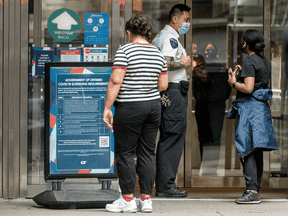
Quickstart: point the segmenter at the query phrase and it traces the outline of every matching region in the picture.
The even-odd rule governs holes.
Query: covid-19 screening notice
[[[96,74],[76,74],[59,74],[56,78],[56,93],[57,101],[56,105],[57,139],[56,151],[57,159],[57,170],[94,169],[110,169],[110,147],[109,143],[110,133],[110,129],[103,124],[103,113],[106,91],[109,79],[109,75],[106,79]]]

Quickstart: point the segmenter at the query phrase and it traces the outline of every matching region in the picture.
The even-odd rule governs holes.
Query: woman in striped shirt
[[[108,85],[103,116],[104,123],[109,127],[114,129],[116,163],[121,191],[123,196],[112,204],[106,204],[106,210],[113,212],[137,212],[137,205],[133,196],[136,179],[136,172],[138,172],[141,197],[139,204],[139,209],[143,212],[152,212],[152,207],[151,194],[155,178],[156,172],[155,164],[156,160],[155,151],[155,142],[161,116],[160,96],[159,92],[165,90],[168,86],[167,66],[164,57],[156,47],[151,44],[152,41],[156,34],[153,23],[147,15],[141,14],[135,14],[126,24],[127,40],[129,43],[119,48],[116,54],[113,66],[113,71]],[[114,119],[111,111],[111,107],[114,102],[115,112]],[[137,154],[137,166],[135,171],[134,155]]]

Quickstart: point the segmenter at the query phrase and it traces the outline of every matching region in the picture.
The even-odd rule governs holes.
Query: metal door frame
[[[2,153],[3,145],[3,136],[2,132],[3,128],[3,115],[2,117],[3,109],[3,99],[2,95],[3,93],[2,91],[3,85],[2,86],[3,81],[2,76],[3,78],[3,53],[4,55],[3,48],[3,34],[4,28],[3,30],[3,25],[0,25],[0,117],[1,129],[2,127],[0,134],[0,185],[3,185],[3,169],[2,171],[3,164],[3,156],[2,158],[3,151]],[[3,4],[3,0],[0,0],[0,23],[3,23],[4,8]],[[3,191],[3,187],[0,187],[0,197],[2,197]]]
[[[26,197],[27,187],[27,133],[28,129],[27,122],[27,115],[28,93],[27,89],[28,65],[28,34],[29,30],[28,25],[28,0],[15,1],[13,0],[0,0],[0,76],[0,120],[2,125],[1,129],[0,150],[0,184],[2,187],[0,190],[0,197],[7,199],[22,197]]]

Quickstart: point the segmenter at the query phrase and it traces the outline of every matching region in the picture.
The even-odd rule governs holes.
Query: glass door
[[[229,86],[227,82],[228,76],[228,68],[234,68],[237,64],[241,64],[245,56],[239,47],[243,32],[248,29],[256,29],[263,32],[263,1],[255,0],[250,1],[238,0],[204,0],[206,1],[193,0],[193,11],[192,15],[193,31],[192,37],[193,61],[194,66],[192,84],[193,100],[192,98],[193,127],[192,132],[195,137],[192,144],[192,172],[191,187],[245,187],[245,183],[239,159],[235,149],[234,138],[234,120],[230,120],[226,119],[225,115],[231,106],[231,102],[235,99],[236,91]]]
[[[235,89],[230,90],[226,83],[227,77],[227,69],[242,63],[246,55],[241,52],[240,45],[243,32],[248,29],[256,29],[264,33],[266,47],[264,54],[271,63],[271,73],[270,87],[273,92],[273,97],[270,102],[272,114],[272,120],[279,149],[278,151],[264,152],[264,172],[262,182],[262,188],[275,191],[275,197],[286,197],[287,189],[287,141],[287,114],[286,110],[287,75],[284,70],[282,40],[285,24],[287,29],[288,0],[275,0],[271,1],[261,0],[207,0],[203,1],[193,0],[193,31],[192,38],[193,62],[196,67],[193,71],[193,80],[192,90],[193,94],[192,105],[192,130],[193,138],[191,155],[192,177],[185,180],[191,179],[191,187],[222,187],[245,188],[245,180],[243,176],[242,167],[235,148],[235,133],[234,120],[225,119],[226,114],[236,96]],[[185,175],[189,176],[190,170],[185,170]]]
[[[271,82],[271,88],[273,92],[273,97],[271,101],[271,109],[273,118],[273,122],[279,150],[270,152],[269,154],[270,158],[270,172],[269,186],[272,187],[287,188],[288,154],[287,149],[287,126],[288,128],[287,119],[287,95],[287,80],[288,76],[287,71],[288,66],[287,51],[287,30],[288,0],[273,0],[271,3],[271,10],[270,30],[271,38],[270,49],[271,69],[272,73]]]
[[[132,0],[120,1],[113,1],[109,0],[105,1],[97,0],[44,0],[40,1],[32,0],[29,6],[29,38],[30,56],[33,47],[49,47],[57,49],[57,57],[59,48],[69,48],[84,47],[84,17],[85,13],[109,13],[109,36],[108,57],[109,61],[113,61],[114,56],[119,46],[125,44],[125,38],[124,23],[131,17],[133,7]],[[43,78],[36,78],[29,75],[29,123],[28,146],[28,197],[32,197],[48,188],[51,188],[51,184],[47,184],[44,179],[44,97],[45,83]],[[79,16],[82,26],[79,34],[72,42],[59,42],[52,38],[48,31],[47,23],[51,14],[59,9],[63,8],[73,10]],[[66,179],[62,186],[64,190],[66,188],[78,190],[81,183],[81,189],[85,189],[90,190],[94,188],[102,188],[97,179]],[[32,73],[32,60],[30,57],[29,62],[30,74]],[[106,45],[97,45],[97,47],[106,47]],[[85,47],[95,47],[92,45],[85,45]],[[140,10],[136,6],[135,11]]]

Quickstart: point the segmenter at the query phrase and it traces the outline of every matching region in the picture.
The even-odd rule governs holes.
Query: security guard
[[[157,168],[156,175],[156,196],[161,197],[187,197],[187,191],[183,191],[176,187],[175,180],[185,140],[187,123],[187,102],[188,104],[187,92],[189,88],[189,83],[187,80],[186,67],[191,64],[191,59],[188,55],[178,39],[180,35],[186,34],[190,27],[190,16],[189,12],[191,8],[183,4],[176,4],[171,10],[169,16],[169,22],[153,40],[153,44],[160,49],[166,60],[168,69],[168,78],[169,82],[168,89],[161,93],[162,99],[162,109],[160,131],[160,139],[158,143],[156,157],[156,164]]]

